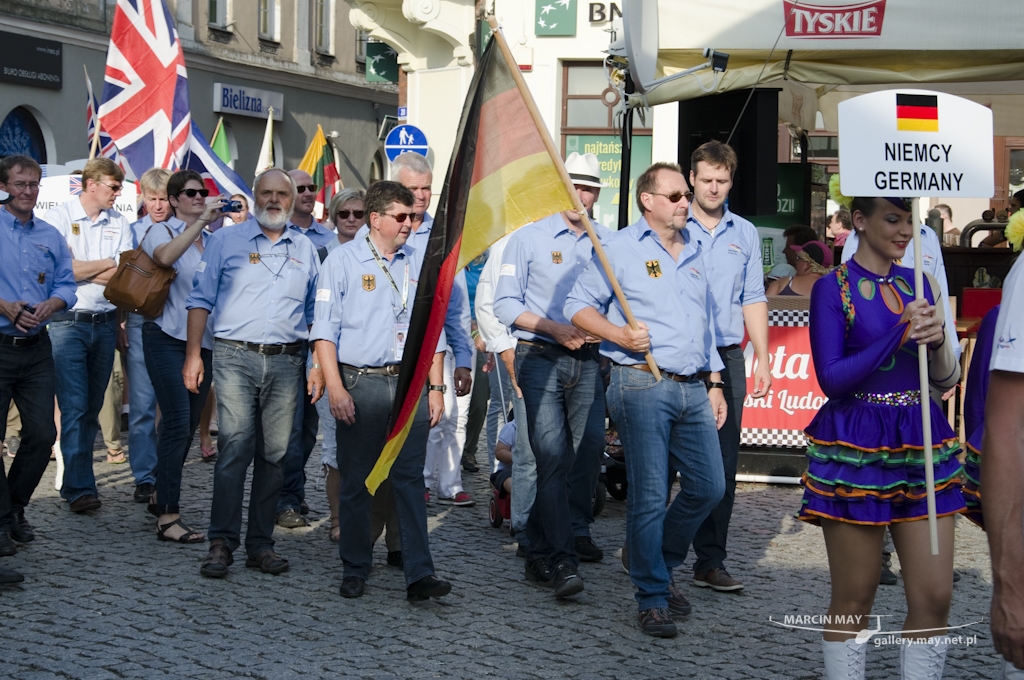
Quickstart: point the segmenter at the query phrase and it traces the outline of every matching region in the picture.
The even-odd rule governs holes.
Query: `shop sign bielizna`
[[[283,93],[230,84],[214,83],[213,112],[228,113],[260,118],[266,118],[271,108],[273,108],[273,119],[279,121],[283,120],[284,97]]]

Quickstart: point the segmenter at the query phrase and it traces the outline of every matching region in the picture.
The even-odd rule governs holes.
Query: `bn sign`
[[[622,11],[618,4],[614,2],[589,2],[589,23],[602,23],[622,18]]]

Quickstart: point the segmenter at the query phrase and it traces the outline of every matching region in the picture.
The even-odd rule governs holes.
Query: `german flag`
[[[536,123],[536,107],[499,30],[494,33],[478,65],[466,99],[452,156],[423,262],[385,446],[365,485],[373,494],[387,476],[409,433],[444,322],[455,274],[504,235],[524,225],[560,211],[574,209],[576,201],[563,179],[564,171],[546,130]]]
[[[324,134],[321,125],[318,124],[317,131],[298,168],[308,173],[319,188],[317,198],[316,214],[322,217],[324,209],[335,192],[335,184],[341,181],[335,163],[333,151]]]
[[[896,99],[897,130],[904,131],[939,132],[938,112],[938,98],[934,95],[896,94]]]

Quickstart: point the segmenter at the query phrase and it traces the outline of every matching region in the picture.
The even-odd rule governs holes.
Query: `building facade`
[[[339,172],[345,186],[365,187],[385,172],[384,148],[377,135],[386,116],[396,115],[397,89],[393,84],[365,82],[365,41],[347,19],[348,6],[340,0],[166,0],[182,42],[188,73],[191,117],[209,139],[222,117],[235,170],[251,183],[266,127],[268,105],[275,105],[274,140],[276,165],[286,168],[297,167],[319,124],[334,145]],[[0,0],[0,154],[29,153],[42,163],[63,164],[87,157],[85,68],[97,97],[101,98],[106,55],[115,4],[106,0]]]

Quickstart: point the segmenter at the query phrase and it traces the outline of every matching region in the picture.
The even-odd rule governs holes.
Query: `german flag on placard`
[[[896,94],[896,100],[897,130],[905,131],[939,132],[938,110],[938,97],[934,95]]]
[[[334,185],[340,181],[332,149],[323,132],[322,127],[318,124],[317,131],[298,168],[308,173],[318,187],[316,214],[321,217],[326,206],[335,192]]]
[[[551,155],[545,142],[546,130],[539,129],[531,112],[532,98],[507,55],[500,31],[496,32],[482,55],[466,98],[455,145],[422,266],[385,447],[365,484],[372,494],[386,478],[408,435],[444,323],[455,273],[507,233],[536,220],[561,211],[574,209],[575,200],[563,181],[557,158]]]

